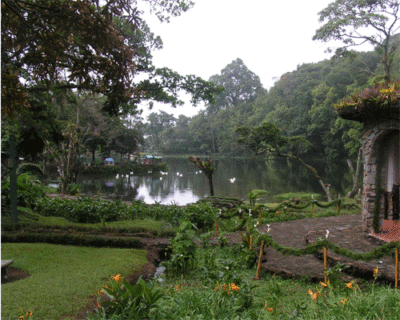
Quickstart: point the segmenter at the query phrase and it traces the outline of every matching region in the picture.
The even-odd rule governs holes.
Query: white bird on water
[[[230,179],[229,178],[230,183],[235,183],[236,178],[235,177]]]

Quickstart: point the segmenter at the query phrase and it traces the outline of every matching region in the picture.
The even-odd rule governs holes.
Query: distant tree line
[[[386,73],[379,50],[365,52],[358,52],[350,58],[346,56],[318,62],[299,65],[296,70],[283,74],[269,90],[263,88],[258,76],[247,68],[242,60],[238,58],[230,63],[217,75],[212,76],[209,80],[225,88],[224,92],[216,96],[216,102],[209,105],[192,118],[181,115],[177,118],[163,111],[150,114],[147,118],[145,142],[147,148],[167,154],[193,154],[242,156],[251,154],[247,148],[236,142],[240,137],[239,128],[244,127],[254,128],[265,122],[274,124],[280,129],[283,136],[290,137],[301,137],[309,143],[294,147],[290,151],[298,155],[326,156],[330,159],[357,157],[360,146],[360,135],[363,127],[360,123],[344,120],[338,117],[332,106],[352,92],[360,91],[382,80],[382,75]],[[400,79],[400,53],[397,47],[391,65],[391,79]],[[399,33],[390,40],[398,43],[400,39]]]

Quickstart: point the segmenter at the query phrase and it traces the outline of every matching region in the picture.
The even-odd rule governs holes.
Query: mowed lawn
[[[74,315],[80,309],[86,306],[88,297],[96,293],[101,287],[109,282],[110,276],[117,274],[124,276],[139,268],[147,262],[145,250],[80,247],[46,244],[12,243],[1,243],[1,259],[11,259],[15,260],[12,266],[25,270],[31,275],[27,278],[1,285],[1,320],[14,320],[23,315],[28,311],[33,311],[33,319],[49,320],[58,319],[62,315]]]

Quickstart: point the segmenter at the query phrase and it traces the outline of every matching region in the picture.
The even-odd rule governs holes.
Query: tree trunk
[[[354,170],[353,165],[351,161],[352,160],[347,160],[349,166],[352,172],[353,180],[353,185],[352,190],[345,196],[349,198],[354,198],[354,197],[357,193],[360,187],[359,184],[359,178],[361,173],[362,155],[362,148],[360,148],[358,154],[357,163],[355,173]]]
[[[17,176],[16,172],[17,168],[17,164],[16,143],[16,138],[14,133],[12,131],[10,139],[10,158],[11,162],[10,181],[10,207],[14,223],[17,224],[18,222],[17,195]]]
[[[330,203],[333,199],[332,195],[330,191],[330,184],[325,184],[322,179],[318,174],[318,173],[315,168],[310,165],[309,165],[306,163],[301,159],[299,157],[288,154],[280,154],[282,153],[276,155],[279,156],[284,157],[295,160],[299,162],[310,170],[318,180],[327,197],[327,198]]]
[[[212,175],[213,174],[208,174],[207,177],[209,182],[210,194],[211,196],[215,196],[214,195],[213,180]]]

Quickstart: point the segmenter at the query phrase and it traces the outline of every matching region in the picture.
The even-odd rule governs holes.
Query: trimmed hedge
[[[141,249],[145,246],[140,242],[140,238],[134,237],[127,238],[115,237],[107,237],[79,234],[79,235],[55,233],[51,234],[37,233],[20,232],[16,233],[2,233],[1,238],[1,242],[20,243],[44,243],[68,245],[81,246],[102,247],[125,248],[130,248]]]

